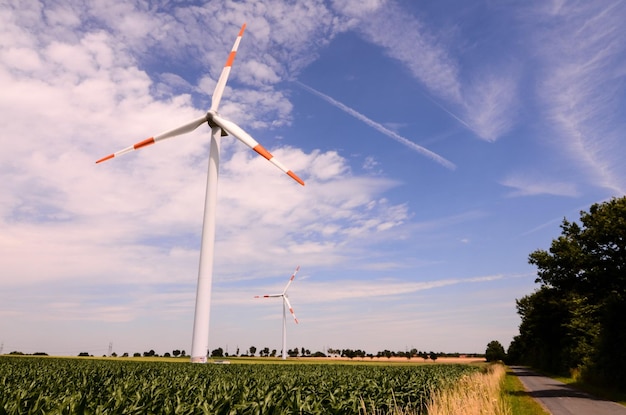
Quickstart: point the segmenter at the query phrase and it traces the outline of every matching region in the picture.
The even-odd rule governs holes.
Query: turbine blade
[[[283,296],[283,299],[286,303],[290,312],[294,319],[296,324],[299,324],[298,320],[296,317],[292,307],[287,297],[285,296]]]
[[[296,275],[300,268],[300,266],[297,266],[295,270],[289,280],[283,291],[283,294],[285,294],[290,285],[294,279]]]
[[[281,297],[284,295],[282,294],[274,294],[272,295],[265,295],[260,296],[258,295],[253,297],[256,298],[268,298]]]
[[[268,151],[240,127],[234,123],[212,112],[211,117],[211,121],[218,125],[229,134],[237,138],[249,147],[261,155],[296,181],[304,186],[304,181],[280,162]]]
[[[194,130],[207,121],[207,115],[197,119],[196,119],[176,128],[159,134],[137,143],[100,159],[95,163],[99,163],[124,154],[153,144],[159,141],[187,133]]]
[[[236,55],[238,47],[246,27],[245,22],[242,26],[229,55],[222,71],[219,78],[212,96],[212,101],[210,109],[212,111],[217,111],[229,76],[230,71]]]

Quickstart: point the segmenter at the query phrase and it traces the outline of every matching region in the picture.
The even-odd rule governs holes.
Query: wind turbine
[[[220,154],[220,141],[222,136],[231,135],[238,139],[304,186],[304,182],[295,174],[281,163],[268,151],[236,124],[224,118],[217,112],[235,56],[246,26],[245,22],[241,28],[219,78],[212,96],[211,106],[206,114],[185,124],[142,141],[96,161],[98,163],[147,146],[163,140],[193,131],[206,122],[211,128],[210,153],[209,157],[200,256],[192,343],[191,358],[191,363],[206,363],[207,359],[213,265],[214,259],[215,225],[215,212]]]
[[[282,358],[284,361],[287,357],[286,340],[286,309],[288,308],[295,321],[296,325],[298,322],[292,307],[288,299],[287,292],[288,289],[295,277],[300,268],[298,265],[290,278],[282,293],[278,294],[273,294],[260,296],[256,296],[253,298],[266,298],[281,297],[283,301],[283,317],[282,324],[283,322],[282,335]]]

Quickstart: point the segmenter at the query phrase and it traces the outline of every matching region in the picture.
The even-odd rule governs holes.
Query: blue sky
[[[224,138],[218,195],[216,252],[209,348],[281,348],[281,301],[253,299],[254,295],[280,292],[297,264],[302,267],[288,293],[300,323],[288,325],[288,347],[363,349],[367,351],[416,349],[452,352],[483,352],[489,340],[499,340],[506,348],[519,327],[514,300],[534,291],[535,270],[527,262],[528,253],[548,246],[559,235],[561,218],[577,219],[580,209],[626,192],[624,127],[626,62],[625,2],[551,1],[508,2],[420,1],[187,1],[5,1],[0,2],[0,263],[0,339],[4,353],[14,350],[65,355],[107,352],[111,342],[115,352],[190,350],[209,137],[208,127],[96,166],[95,159],[201,116],[208,109],[214,85],[242,23],[248,23],[219,112],[237,123],[307,183],[303,188],[232,137]]]

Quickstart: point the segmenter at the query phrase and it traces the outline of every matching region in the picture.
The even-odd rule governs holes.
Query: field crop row
[[[0,357],[0,414],[35,414],[48,413],[71,414],[338,414],[379,413],[387,413],[394,409],[408,410],[416,414],[423,414],[431,391],[449,385],[462,375],[479,369],[470,366],[456,365],[377,366],[369,365],[283,365],[269,364],[247,365],[196,365],[181,363],[14,357]]]

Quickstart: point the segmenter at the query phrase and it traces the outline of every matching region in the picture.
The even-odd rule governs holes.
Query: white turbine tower
[[[295,277],[300,268],[298,265],[293,273],[283,291],[279,294],[275,294],[259,296],[255,296],[255,298],[266,298],[281,297],[283,305],[282,334],[282,358],[284,361],[287,357],[286,340],[286,309],[288,308],[295,321],[296,325],[298,322],[292,307],[288,299],[287,292],[288,289]]]
[[[254,150],[302,185],[303,181],[281,163],[268,151],[237,125],[219,115],[218,109],[233,62],[242,36],[246,27],[245,23],[241,28],[214,90],[210,109],[205,115],[178,127],[142,141],[99,160],[95,163],[102,162],[121,155],[144,147],[165,139],[170,138],[193,131],[201,125],[207,122],[211,129],[210,154],[209,158],[200,257],[191,356],[191,361],[195,363],[206,363],[207,360],[212,280],[215,234],[215,210],[217,195],[217,186],[219,167],[220,140],[222,136],[232,135]]]

